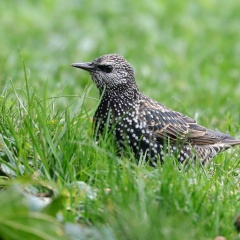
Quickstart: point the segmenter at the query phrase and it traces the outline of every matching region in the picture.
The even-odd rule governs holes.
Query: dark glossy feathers
[[[136,84],[133,70],[129,63],[121,56],[114,54],[108,54],[86,63],[75,63],[72,66],[84,69],[89,72],[94,82],[98,88],[102,97],[100,104],[94,116],[95,129],[96,135],[100,136],[107,124],[110,130],[112,130],[120,147],[130,146],[136,157],[145,156],[152,164],[159,160],[163,162],[167,154],[174,157],[181,162],[198,159],[203,163],[207,162],[219,153],[233,146],[240,144],[240,141],[228,135],[208,129],[202,126],[197,124],[195,120],[183,114],[169,109],[163,105],[147,97],[140,93]]]

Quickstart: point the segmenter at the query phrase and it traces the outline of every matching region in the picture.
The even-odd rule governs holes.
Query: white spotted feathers
[[[210,160],[219,153],[235,145],[240,144],[240,141],[233,138],[225,134],[213,131],[197,124],[194,120],[178,112],[171,110],[159,103],[147,97],[140,93],[136,84],[132,67],[123,57],[116,54],[110,54],[99,57],[91,62],[81,63],[75,63],[71,66],[83,69],[89,72],[94,82],[100,91],[100,94],[103,96],[99,106],[94,116],[95,129],[95,133],[100,136],[107,124],[109,130],[113,128],[116,139],[120,147],[128,145],[133,151],[137,159],[142,155],[146,155],[152,164],[160,159],[162,163],[167,156],[173,156],[177,158],[179,162],[197,159],[204,163]]]

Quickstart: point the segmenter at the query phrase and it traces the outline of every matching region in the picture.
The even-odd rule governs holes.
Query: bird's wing
[[[231,145],[239,144],[240,142],[229,136],[225,134],[219,133],[208,129],[204,127],[197,124],[195,120],[181,113],[173,111],[158,103],[154,101],[150,102],[143,101],[139,106],[139,120],[146,125],[156,139],[168,139],[174,143],[189,143],[193,145],[206,145],[218,143],[223,142],[227,142]]]

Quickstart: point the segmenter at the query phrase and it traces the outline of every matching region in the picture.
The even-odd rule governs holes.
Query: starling
[[[121,56],[117,54],[106,54],[90,62],[72,64],[73,67],[80,68],[89,72],[93,81],[96,85],[100,92],[101,100],[93,119],[95,127],[95,134],[100,136],[106,126],[114,133],[117,142],[121,147],[128,145],[134,153],[137,160],[141,156],[145,156],[147,160],[154,164],[159,159],[162,163],[167,156],[175,156],[179,162],[184,162],[193,159],[199,159],[201,163],[207,162],[219,153],[235,145],[240,144],[240,140],[236,140],[231,136],[211,130],[197,124],[196,121],[181,113],[174,111],[155,101],[143,95],[139,90],[136,84],[133,69],[129,63]]]

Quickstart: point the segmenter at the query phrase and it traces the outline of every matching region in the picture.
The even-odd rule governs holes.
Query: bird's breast
[[[94,121],[95,125],[98,125],[98,128],[101,133],[106,127],[111,128],[114,126],[118,126],[120,125],[123,127],[129,125],[133,125],[133,120],[136,114],[135,113],[136,107],[133,103],[128,101],[124,101],[124,99],[120,98],[109,99],[103,98],[99,105],[97,110],[94,115]]]

